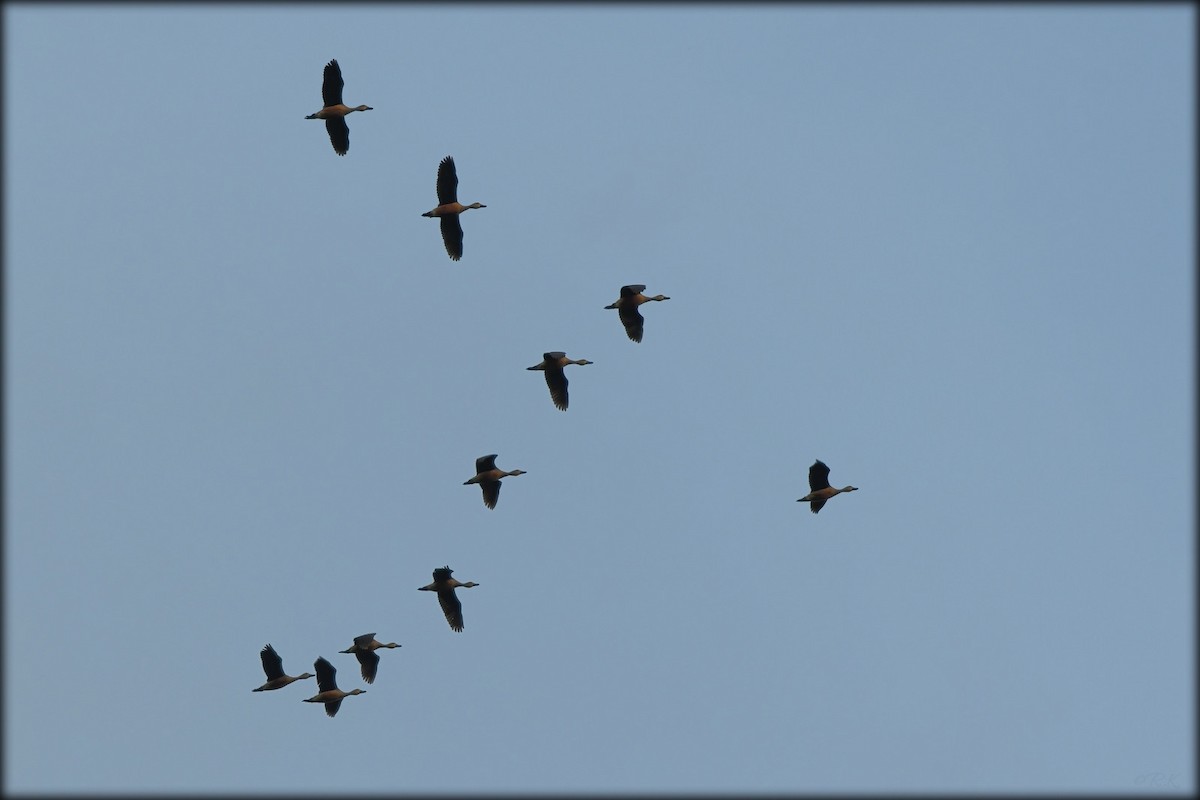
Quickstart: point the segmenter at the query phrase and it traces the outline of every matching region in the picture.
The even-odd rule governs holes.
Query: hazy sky
[[[458,792],[1194,791],[1194,12],[1190,6],[943,6],[11,5],[5,6],[5,790],[9,792]],[[366,631],[404,646],[383,652],[378,680],[331,719],[310,703],[314,680],[261,694],[260,647],[272,642],[293,675],[328,657],[344,690],[363,686],[354,657],[337,653]],[[465,257],[451,263],[432,219],[438,161],[457,160],[461,201],[487,204],[464,215]],[[333,57],[343,66],[346,103],[375,109],[349,117],[351,152],[338,158],[319,120],[322,67]],[[425,585],[443,564],[481,586],[461,592],[467,629],[452,633]],[[609,304],[633,282],[672,299],[646,307],[645,341],[630,343]],[[550,349],[596,363],[569,368],[571,409],[557,411],[534,364]],[[861,491],[835,498],[816,516],[800,503],[815,458]],[[495,511],[465,481],[483,453],[528,474],[506,480]]]

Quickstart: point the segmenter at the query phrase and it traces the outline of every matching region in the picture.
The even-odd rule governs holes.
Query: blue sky
[[[299,6],[9,5],[5,9],[5,790],[11,792],[487,792],[1194,791],[1194,13],[1190,6]],[[403,647],[383,652],[378,680],[331,719],[309,703],[313,681],[262,694],[258,649],[272,642],[293,675],[328,657],[344,690],[363,686],[346,646],[368,630]],[[464,215],[465,257],[451,263],[432,219],[438,161],[456,158],[461,201],[488,205]],[[333,57],[343,66],[346,103],[375,109],[349,117],[351,151],[339,159],[317,121],[322,66]],[[461,593],[467,629],[453,634],[424,585],[443,563],[481,586]],[[630,343],[609,305],[632,282],[672,298],[646,308],[645,341]],[[569,369],[571,408],[557,412],[534,365],[548,349],[596,363]],[[465,481],[483,453],[528,474],[506,480],[495,511]],[[818,457],[856,491],[808,513],[806,469]]]

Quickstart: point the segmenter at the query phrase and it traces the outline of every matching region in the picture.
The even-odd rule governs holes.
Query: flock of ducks
[[[267,681],[252,692],[278,690],[300,680],[316,677],[318,693],[304,702],[323,703],[328,717],[336,716],[344,698],[365,693],[364,689],[340,690],[336,683],[336,668],[322,656],[313,663],[316,672],[290,676],[285,673],[280,656],[269,642],[259,652]],[[454,158],[447,156],[439,163],[436,186],[438,205],[421,216],[439,219],[444,246],[450,259],[457,262],[463,256],[463,232],[459,217],[466,210],[486,208],[482,203],[461,204],[457,197],[458,178]],[[325,65],[322,88],[323,108],[304,119],[323,119],[335,154],[343,156],[349,152],[349,129],[344,117],[354,112],[374,110],[366,104],[348,108],[343,101],[344,82],[338,62],[334,59]],[[641,343],[644,335],[644,318],[638,307],[650,302],[659,302],[671,299],[663,294],[647,296],[645,284],[621,286],[619,298],[604,309],[616,310],[627,337],[635,343]],[[474,582],[459,582],[448,565],[432,570],[433,581],[418,590],[435,592],[444,616],[452,631],[461,633],[464,628],[462,606],[455,590],[479,586]],[[588,365],[594,363],[586,359],[571,359],[562,351],[544,352],[542,362],[526,368],[532,371],[542,371],[554,406],[564,412],[569,406],[568,381],[564,370],[567,365]],[[476,458],[475,473],[463,485],[479,485],[487,509],[496,509],[502,478],[527,474],[522,469],[504,470],[495,467],[496,453]],[[377,650],[401,647],[396,643],[382,643],[375,638],[375,632],[355,637],[352,647],[338,652],[356,655],[364,683],[372,684],[376,677],[380,660]],[[818,459],[809,469],[809,493],[796,502],[809,502],[814,515],[835,495],[858,490],[854,485],[836,489],[829,484],[829,467]]]
[[[295,676],[288,676],[283,667],[282,658],[269,642],[260,651],[262,667],[267,679],[265,683],[251,691],[256,692],[279,690],[297,681],[316,677],[318,693],[303,702],[324,704],[327,716],[334,717],[339,711],[343,698],[363,694],[366,690],[358,688],[348,691],[341,690],[336,683],[336,668],[325,657],[318,657],[314,663],[315,674],[306,672]],[[433,570],[433,581],[417,590],[435,592],[444,615],[451,629],[456,632],[463,632],[464,623],[461,603],[456,594],[457,588],[471,588],[480,585],[472,581],[461,582],[453,577],[449,565]],[[378,672],[380,657],[376,650],[402,647],[396,642],[384,643],[376,639],[376,634],[372,632],[355,637],[352,646],[338,653],[355,655],[359,663],[363,682],[373,684]],[[495,483],[494,492],[498,495],[498,480],[485,479],[477,482],[484,486],[485,498],[489,488],[483,484],[487,481]],[[520,470],[509,473],[492,470],[503,475],[523,474]],[[495,456],[485,457],[494,460]]]

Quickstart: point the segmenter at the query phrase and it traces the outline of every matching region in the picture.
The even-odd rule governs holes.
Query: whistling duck
[[[368,684],[372,684],[376,676],[380,657],[374,650],[384,648],[393,649],[402,646],[394,642],[385,644],[375,639],[375,633],[370,633],[355,637],[353,645],[349,649],[338,652],[355,654],[360,664],[363,680]]]
[[[564,367],[569,364],[586,365],[595,363],[584,359],[573,360],[567,358],[565,353],[561,351],[544,352],[543,362],[527,368],[527,370],[542,370],[545,374],[545,378],[553,403],[560,410],[567,410],[569,401],[568,392],[568,381],[564,373]]]
[[[365,693],[365,690],[356,688],[348,692],[340,690],[335,683],[336,668],[323,657],[319,657],[314,663],[319,691],[317,695],[307,699],[303,702],[323,703],[328,717],[334,717],[337,713],[344,698]]]
[[[351,112],[373,110],[371,106],[361,105],[352,108],[345,105],[342,99],[344,83],[339,65],[335,58],[325,66],[322,93],[324,107],[319,111],[304,118],[325,120],[328,135],[334,150],[340,156],[344,156],[349,150],[349,131],[344,117]]]
[[[810,493],[804,497],[799,499],[798,502],[809,502],[812,513],[818,513],[828,500],[840,493],[856,491],[858,487],[848,486],[840,489],[831,487],[828,477],[831,469],[818,459],[809,469],[809,477]]]
[[[496,468],[495,461],[497,454],[491,454],[476,458],[476,475],[463,483],[463,485],[477,484],[481,487],[484,505],[490,509],[494,509],[497,503],[501,485],[500,478],[525,474],[525,470],[517,469],[506,471]]]
[[[455,588],[470,588],[480,585],[473,582],[462,583],[451,577],[453,571],[447,566],[433,570],[433,582],[418,589],[422,591],[433,591],[437,593],[438,599],[446,619],[453,631],[461,632],[464,626],[461,603],[455,592]]]
[[[295,681],[315,677],[312,673],[305,672],[297,676],[289,676],[285,674],[282,664],[282,659],[271,644],[266,644],[260,653],[263,669],[268,680],[261,686],[251,691],[255,692],[266,691],[279,689]]]
[[[619,300],[604,308],[609,309],[617,309],[622,323],[629,339],[637,343],[642,342],[644,319],[638,309],[639,305],[652,301],[663,301],[671,298],[660,294],[653,296],[647,296],[641,293],[646,289],[646,285],[629,285],[621,287]]]
[[[458,215],[466,210],[486,208],[486,205],[476,202],[465,206],[457,200],[458,179],[454,159],[448,155],[439,164],[437,179],[437,193],[439,205],[421,216],[439,218],[441,231],[446,250],[451,260],[458,261],[462,256],[463,233]]]

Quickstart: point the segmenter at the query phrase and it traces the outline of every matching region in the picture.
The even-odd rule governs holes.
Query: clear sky
[[[10,792],[457,792],[1194,791],[1194,12],[1190,6],[885,6],[67,5],[5,6],[5,789]],[[328,657],[344,690],[363,686],[354,657],[337,653],[366,631],[403,647],[383,652],[378,680],[331,719],[310,703],[314,680],[261,694],[260,647],[272,642],[293,675]],[[432,219],[438,161],[456,158],[461,201],[488,205],[464,214],[465,257],[451,263]],[[318,120],[322,67],[333,57],[343,66],[346,103],[375,109],[349,116],[351,152],[338,158]],[[467,629],[452,633],[425,585],[443,564],[481,586],[461,592]],[[646,307],[645,341],[629,342],[609,304],[635,282],[672,299]],[[557,411],[534,364],[550,349],[595,363],[569,368],[571,409]],[[483,453],[528,474],[506,480],[495,511],[465,481]],[[859,486],[814,515],[800,502],[815,458],[830,465],[833,484]]]

